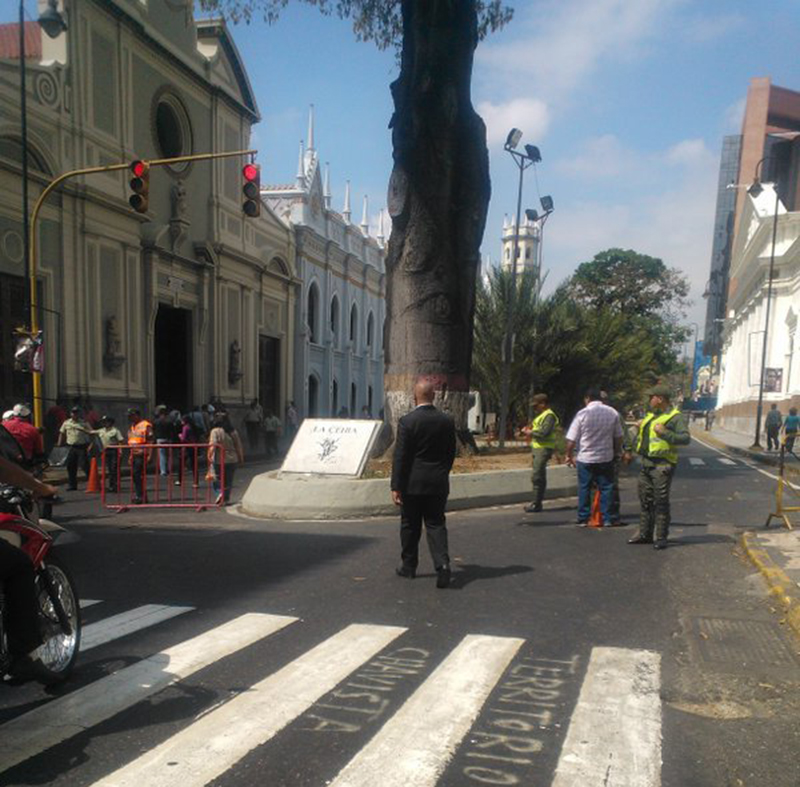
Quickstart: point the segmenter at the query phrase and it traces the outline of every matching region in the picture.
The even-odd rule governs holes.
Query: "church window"
[[[192,132],[187,112],[178,98],[170,92],[165,92],[158,97],[155,108],[154,126],[155,138],[160,155],[165,158],[170,158],[192,154]],[[170,167],[176,171],[183,171],[188,165],[184,163]]]
[[[319,297],[318,288],[313,282],[309,289],[307,299],[307,321],[309,341],[316,344],[319,341],[318,330],[317,314],[319,302]]]

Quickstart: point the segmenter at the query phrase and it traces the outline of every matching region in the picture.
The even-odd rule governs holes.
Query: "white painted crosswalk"
[[[690,456],[688,459],[690,466],[697,468],[710,467],[714,467],[718,465],[731,466],[739,466],[740,463],[732,459],[725,457],[715,457],[707,459],[699,457]]]
[[[435,660],[415,662],[411,671],[421,677],[408,698],[398,700],[337,767],[318,781],[336,787],[435,787],[449,766],[464,760],[463,772],[470,777],[494,773],[498,764],[535,767],[540,741],[520,738],[520,733],[550,722],[564,667],[568,663],[577,680],[571,706],[558,723],[568,727],[560,755],[554,750],[550,770],[552,787],[612,784],[622,787],[659,787],[661,778],[660,656],[654,651],[595,646],[585,657],[571,655],[569,662],[557,662],[533,653],[523,638],[477,634],[464,635]],[[354,623],[322,638],[313,638],[297,617],[250,612],[206,630],[138,662],[38,706],[0,726],[0,774],[32,758],[47,757],[48,750],[132,710],[134,706],[250,647],[271,648],[279,631],[282,639],[303,634],[305,643],[295,658],[245,683],[227,699],[189,717],[145,751],[122,749],[103,775],[94,774],[96,787],[199,787],[216,781],[260,747],[279,744],[272,740],[292,723],[334,706],[322,698],[358,676],[362,698],[393,690],[380,682],[364,687],[365,666],[383,658],[397,662],[386,649],[401,648],[407,629],[402,626]],[[191,608],[148,605],[98,620],[91,642],[109,644],[190,612]],[[508,706],[502,711],[502,734],[488,733],[485,727],[498,703]],[[502,783],[534,783],[532,774]],[[94,601],[93,614],[103,609],[100,601]],[[506,752],[497,753],[497,745],[509,746]]]

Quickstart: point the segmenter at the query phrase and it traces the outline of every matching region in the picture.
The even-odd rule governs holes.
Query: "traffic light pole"
[[[130,168],[130,161],[124,163],[78,169],[61,174],[48,184],[36,201],[31,214],[29,230],[29,249],[30,323],[30,335],[35,338],[39,331],[37,311],[37,264],[36,223],[40,211],[47,196],[61,183],[75,176],[124,170]],[[207,153],[168,158],[155,159],[146,162],[150,167],[180,163],[240,156],[255,155],[257,151],[253,149],[218,153]],[[41,372],[32,370],[34,425],[38,428],[43,426]]]

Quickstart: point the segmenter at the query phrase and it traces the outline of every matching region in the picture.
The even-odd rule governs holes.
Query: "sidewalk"
[[[769,586],[769,592],[783,608],[785,616],[781,621],[792,628],[800,638],[800,515],[794,514],[793,529],[789,531],[775,519],[771,527],[748,532],[742,535],[742,545],[747,556],[758,569]],[[692,433],[697,440],[735,455],[743,456],[757,463],[769,466],[777,470],[779,463],[778,452],[751,450],[752,438],[715,427],[709,432],[693,426]],[[799,464],[792,456],[786,462],[786,475],[796,478],[800,473]],[[800,499],[789,499],[788,505],[800,504]]]

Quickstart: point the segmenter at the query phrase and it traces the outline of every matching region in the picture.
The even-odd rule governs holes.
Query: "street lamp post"
[[[757,407],[754,442],[750,448],[761,449],[760,438],[761,423],[763,407],[764,381],[766,368],[772,291],[772,285],[774,273],[775,252],[778,218],[779,198],[776,182],[773,186],[775,193],[775,200],[772,231],[771,248],[766,299],[761,364],[759,382],[759,391]],[[748,194],[754,198],[759,196],[763,190],[759,178],[760,169],[765,160],[772,158],[771,156],[765,156],[756,165],[754,182],[748,189]]]
[[[526,217],[530,223],[539,224],[538,231],[538,239],[536,251],[535,271],[536,275],[534,294],[534,307],[537,307],[542,282],[541,277],[543,258],[543,236],[544,226],[549,216],[554,211],[554,203],[552,197],[548,195],[539,198],[543,213],[540,217],[536,210],[525,210]],[[536,324],[534,324],[534,342],[531,360],[531,393],[535,393],[536,355]]]
[[[37,284],[33,278],[31,257],[28,180],[28,140],[27,117],[25,24],[24,0],[19,1],[19,38],[20,86],[22,193],[23,254],[24,258],[24,309],[26,314],[31,314],[31,334],[35,334],[35,318],[32,314],[36,296],[31,294]],[[48,6],[38,19],[38,23],[48,37],[55,38],[67,29],[66,21],[57,8],[57,0],[48,0]],[[37,399],[38,379],[34,372],[33,379],[33,398]]]
[[[506,430],[513,345],[513,319],[514,299],[516,292],[516,279],[521,213],[523,174],[525,169],[542,160],[539,149],[531,145],[525,145],[525,154],[516,150],[523,133],[514,127],[508,134],[504,149],[510,153],[519,170],[519,178],[516,213],[515,231],[512,254],[511,279],[507,300],[506,328],[503,343],[500,420],[499,429],[499,446],[504,447]]]
[[[692,365],[690,373],[690,387],[689,396],[692,397],[694,392],[694,383],[696,367],[696,359],[699,330],[699,326],[695,321],[688,324],[694,327],[694,341],[692,357]]]

